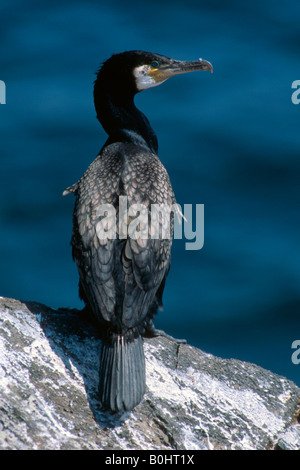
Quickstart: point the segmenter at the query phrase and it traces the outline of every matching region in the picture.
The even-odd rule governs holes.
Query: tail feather
[[[115,335],[108,341],[103,339],[100,358],[100,373],[99,388],[100,400],[104,408],[116,411],[131,410],[140,402],[145,392],[145,363],[142,338],[141,336],[129,340],[125,337],[121,335]]]

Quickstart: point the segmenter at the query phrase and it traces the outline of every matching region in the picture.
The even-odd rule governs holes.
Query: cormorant
[[[171,219],[171,232],[169,237],[151,237],[151,229],[139,237],[121,236],[119,227],[120,205],[120,196],[127,197],[127,205],[140,204],[150,210],[152,204],[173,206],[176,202],[168,174],[157,155],[158,149],[157,137],[144,114],[135,107],[134,100],[135,93],[159,85],[173,75],[200,70],[212,70],[211,64],[205,60],[191,61],[178,61],[158,54],[140,51],[129,51],[114,55],[106,61],[98,71],[94,86],[94,100],[97,117],[108,135],[108,139],[98,155],[78,182],[64,191],[64,195],[74,192],[76,199],[73,217],[72,252],[79,271],[79,294],[99,324],[102,337],[99,378],[99,397],[103,407],[112,411],[131,410],[140,402],[145,391],[145,366],[142,336],[155,331],[152,321],[153,316],[162,305],[162,296],[166,279],[170,266],[170,256],[172,241],[173,215]],[[108,215],[109,204],[115,209],[116,225],[111,214],[111,224]],[[134,219],[128,210],[125,223],[129,224]],[[108,235],[111,226],[116,228],[116,235]],[[99,232],[102,220],[106,220],[100,237]]]

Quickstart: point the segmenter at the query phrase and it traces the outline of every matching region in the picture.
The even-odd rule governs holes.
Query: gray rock
[[[276,450],[299,450],[300,448],[300,425],[298,424],[293,424],[295,425],[289,427],[280,437],[275,447]]]
[[[300,390],[294,383],[271,372],[249,363],[215,357],[189,345],[180,344],[163,337],[144,340],[147,372],[147,392],[142,402],[131,412],[112,414],[101,410],[97,397],[98,374],[100,342],[96,328],[85,320],[79,311],[63,309],[56,311],[37,303],[0,298],[0,449],[78,449],[173,450],[230,449],[234,450],[285,449],[300,449],[300,435],[298,423]]]

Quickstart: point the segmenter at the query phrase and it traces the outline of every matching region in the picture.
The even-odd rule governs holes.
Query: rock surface
[[[144,340],[147,372],[147,392],[142,402],[131,412],[115,414],[101,411],[97,398],[97,392],[100,342],[95,327],[84,319],[79,311],[61,309],[56,311],[37,303],[0,298],[0,449],[56,449],[201,450],[229,449],[234,450],[286,449],[300,450],[299,404],[300,390],[294,383],[271,372],[249,363],[215,357],[191,346],[177,343],[163,337]]]

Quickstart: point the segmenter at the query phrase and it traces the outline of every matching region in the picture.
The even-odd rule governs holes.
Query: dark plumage
[[[197,70],[213,70],[209,63],[200,59],[196,62],[179,62],[157,54],[138,51],[131,51],[112,56],[99,70],[94,88],[94,98],[97,117],[108,135],[108,139],[99,154],[78,182],[66,190],[63,194],[76,193],[76,200],[73,218],[72,251],[79,273],[79,290],[80,296],[99,323],[103,339],[101,352],[99,390],[102,406],[114,411],[131,409],[140,402],[145,391],[145,366],[142,337],[146,332],[153,331],[152,318],[161,304],[165,281],[170,267],[173,221],[171,216],[171,233],[169,238],[151,238],[149,223],[148,237],[132,238],[119,237],[120,196],[126,196],[128,206],[140,203],[150,210],[151,204],[165,204],[170,207],[176,202],[168,174],[157,155],[158,148],[156,136],[147,119],[134,105],[134,96],[138,91],[160,84],[172,75]],[[111,204],[116,210],[116,237],[99,237],[99,224],[103,217],[98,213],[103,204]],[[135,219],[128,213],[127,224]]]

